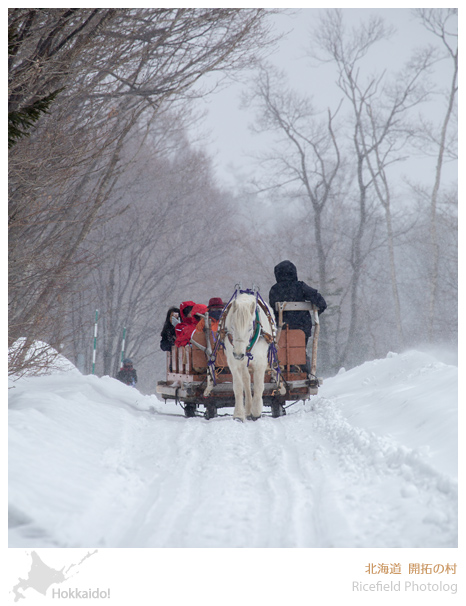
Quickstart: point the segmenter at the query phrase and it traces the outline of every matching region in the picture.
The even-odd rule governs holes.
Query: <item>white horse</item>
[[[258,316],[260,326],[257,325],[256,307],[256,296],[243,293],[238,295],[226,310],[225,327],[226,331],[225,346],[227,361],[233,377],[233,389],[235,397],[235,405],[233,417],[243,422],[245,418],[256,420],[261,416],[263,407],[264,376],[267,368],[269,343],[275,332],[275,328],[272,310],[264,303],[270,314],[266,314],[261,305],[257,305]],[[253,371],[254,394],[252,397],[250,370]]]

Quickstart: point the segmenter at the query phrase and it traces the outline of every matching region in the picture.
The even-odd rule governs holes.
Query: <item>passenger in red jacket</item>
[[[175,344],[176,347],[180,347],[188,345],[190,342],[191,337],[196,328],[196,326],[200,319],[202,314],[204,314],[207,310],[207,306],[200,304],[196,304],[192,301],[185,301],[180,306],[180,313],[181,321],[175,328],[176,335]]]

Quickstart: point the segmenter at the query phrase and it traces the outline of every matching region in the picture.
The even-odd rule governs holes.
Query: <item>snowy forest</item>
[[[269,61],[279,37],[273,25],[279,10],[222,8],[60,9],[9,8],[8,53],[9,141],[9,375],[43,370],[44,356],[29,355],[31,343],[47,343],[88,375],[92,370],[96,309],[98,313],[95,374],[114,376],[120,367],[123,330],[126,336],[124,354],[135,362],[142,393],[154,393],[157,380],[165,377],[165,354],[159,348],[161,330],[168,308],[189,299],[206,305],[211,296],[228,300],[238,282],[247,287],[258,285],[265,300],[274,281],[273,267],[287,258],[297,265],[299,278],[320,292],[329,306],[321,318],[318,371],[323,377],[387,354],[415,347],[457,347],[457,183],[455,170],[457,159],[457,9],[415,9],[405,12],[429,33],[430,45],[413,47],[402,68],[395,71],[369,59],[392,34],[390,26],[377,14],[349,28],[341,9],[320,10],[308,38],[309,93],[290,87],[286,74]],[[251,112],[254,130],[267,136],[269,144],[258,154],[254,180],[229,187],[213,172],[214,161],[198,133],[200,117],[195,103],[231,81],[244,81],[244,108]],[[333,105],[317,106],[313,98],[319,83],[311,73],[324,67],[338,91]],[[418,170],[406,179],[402,166],[415,157]]]

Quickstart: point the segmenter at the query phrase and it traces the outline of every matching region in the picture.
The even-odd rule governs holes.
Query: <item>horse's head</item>
[[[233,349],[233,355],[236,360],[243,360],[246,355],[246,350],[254,331],[254,326],[256,302],[255,299],[248,296],[245,297],[239,296],[232,304],[228,314],[226,322],[227,336],[230,343]]]

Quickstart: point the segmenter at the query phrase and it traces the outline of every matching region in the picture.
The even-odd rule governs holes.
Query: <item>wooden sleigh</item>
[[[187,417],[195,416],[199,407],[204,406],[204,416],[209,419],[217,415],[217,408],[234,407],[235,401],[232,384],[232,376],[222,347],[218,348],[214,361],[208,364],[215,346],[215,334],[211,331],[209,318],[206,313],[205,332],[195,332],[190,345],[180,348],[174,347],[167,354],[166,380],[157,382],[157,393],[165,400],[174,400],[182,405]],[[265,385],[263,397],[264,406],[270,406],[272,417],[282,416],[285,412],[284,403],[291,401],[305,400],[318,393],[318,388],[322,381],[316,377],[317,348],[320,325],[317,309],[307,302],[284,302],[275,304],[278,313],[277,338],[277,356],[280,369],[281,380],[285,388],[284,393],[280,393],[276,380],[276,373],[268,368],[265,377]],[[299,311],[305,310],[312,313],[314,322],[312,342],[312,354],[310,360],[306,360],[305,333],[300,330],[293,330],[283,323],[283,311]]]

